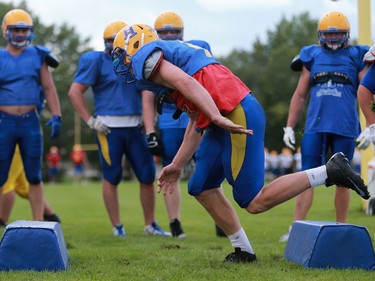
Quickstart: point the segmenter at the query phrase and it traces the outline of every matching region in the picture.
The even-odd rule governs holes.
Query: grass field
[[[8,272],[0,272],[0,280],[210,280],[320,280],[324,281],[349,280],[375,280],[375,272],[362,270],[306,269],[298,264],[287,261],[283,258],[285,244],[278,242],[279,237],[285,232],[291,222],[294,200],[285,203],[263,214],[251,215],[236,206],[244,228],[260,261],[253,264],[233,264],[223,263],[224,257],[233,250],[227,238],[215,237],[214,223],[202,207],[186,192],[186,182],[182,182],[182,192],[183,196],[182,215],[183,228],[188,236],[186,239],[165,238],[146,236],[143,232],[143,219],[139,199],[137,182],[131,181],[121,183],[119,191],[121,203],[121,212],[128,238],[113,237],[110,223],[106,213],[101,195],[101,185],[97,182],[79,186],[75,186],[69,182],[53,185],[45,184],[45,194],[53,207],[62,219],[62,229],[70,257],[68,270],[57,272],[26,272],[22,271]],[[334,221],[333,188],[316,187],[314,205],[309,214],[308,220]],[[368,228],[372,238],[375,231],[375,217],[366,216],[361,207],[361,200],[353,191],[348,223],[363,225]],[[31,220],[31,213],[28,201],[17,198],[10,221],[22,219]],[[162,196],[157,196],[157,220],[163,228],[168,229],[168,220]],[[232,200],[230,188],[227,184],[224,188],[227,195]]]

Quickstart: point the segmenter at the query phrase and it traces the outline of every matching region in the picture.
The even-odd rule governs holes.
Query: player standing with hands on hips
[[[44,200],[41,170],[43,151],[43,137],[37,108],[40,103],[40,96],[43,91],[53,117],[46,124],[51,127],[51,139],[59,137],[61,125],[61,113],[59,100],[52,76],[47,66],[55,67],[59,64],[51,55],[49,50],[41,46],[30,46],[34,36],[32,18],[27,12],[21,9],[15,9],[8,12],[3,18],[2,27],[3,36],[7,42],[7,48],[0,50],[0,68],[7,70],[0,73],[0,149],[1,153],[0,166],[0,187],[2,188],[7,180],[15,149],[18,143],[27,179],[29,183],[29,200],[31,205],[33,220],[43,221]]]
[[[312,187],[334,183],[346,186],[354,190],[364,198],[369,196],[366,186],[360,176],[354,173],[348,161],[342,153],[335,154],[326,164],[316,168],[280,177],[264,187],[264,147],[265,115],[262,108],[246,85],[228,69],[215,60],[207,50],[178,41],[164,41],[159,39],[155,30],[145,24],[137,24],[123,28],[116,36],[112,53],[114,68],[119,76],[125,76],[125,80],[134,79],[148,82],[159,99],[174,103],[189,115],[190,119],[182,144],[171,164],[163,168],[158,178],[159,192],[170,193],[175,188],[183,168],[196,151],[196,169],[189,181],[188,191],[208,212],[218,225],[227,235],[235,250],[224,259],[229,262],[252,262],[258,260],[244,231],[234,208],[219,187],[225,178],[232,187],[234,199],[241,207],[254,214],[264,212]]]
[[[286,127],[284,129],[284,141],[287,146],[294,149],[295,139],[294,128],[302,113],[308,99],[310,98],[301,148],[302,158],[302,171],[320,166],[325,162],[328,151],[332,153],[341,152],[351,161],[353,157],[354,151],[356,145],[355,140],[358,136],[360,131],[359,120],[356,101],[359,82],[367,70],[366,64],[361,60],[369,48],[366,46],[355,46],[349,45],[350,31],[350,25],[346,16],[340,12],[334,11],[325,14],[319,21],[318,30],[319,45],[312,45],[302,48],[298,57],[291,64],[293,70],[302,70],[299,81],[290,103],[289,114]],[[346,222],[349,210],[350,194],[348,189],[339,185],[336,189],[334,205],[336,209],[336,222]],[[296,198],[293,220],[304,220],[313,202],[313,189],[309,189]],[[280,237],[280,242],[285,242],[289,239],[290,226],[289,232]]]

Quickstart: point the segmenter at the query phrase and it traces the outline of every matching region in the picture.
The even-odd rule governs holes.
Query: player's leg
[[[181,225],[180,219],[181,199],[180,183],[178,182],[176,187],[173,193],[169,193],[164,196],[164,199],[168,214],[170,222],[170,228],[172,236],[180,238],[186,237]],[[185,129],[179,128],[170,128],[166,129],[160,129],[161,141],[163,145],[163,168],[171,163],[179,148],[182,142],[185,133]]]
[[[350,191],[348,188],[342,187],[337,186],[335,194],[335,203],[334,201],[336,212],[336,222],[346,222],[348,215],[349,211],[350,197]],[[332,139],[332,145],[331,145],[333,153],[339,152],[343,152],[350,163],[353,158],[355,146],[355,142],[353,138],[351,138],[335,135],[331,135]]]
[[[126,150],[126,156],[130,163],[137,178],[140,183],[140,196],[142,208],[143,208],[145,224],[145,233],[150,235],[165,236],[171,236],[171,233],[164,231],[157,223],[155,219],[155,211],[156,195],[154,185],[156,169],[153,156],[149,151],[145,136],[142,133],[138,127],[127,128],[127,138],[128,138]]]
[[[124,154],[123,145],[121,138],[121,129],[117,128],[111,130],[111,134],[105,135],[98,132],[96,137],[99,149],[99,156],[103,172],[102,189],[102,194],[107,213],[112,224],[114,236],[126,236],[125,230],[121,221],[118,194],[118,185],[121,180],[122,172],[122,158]]]

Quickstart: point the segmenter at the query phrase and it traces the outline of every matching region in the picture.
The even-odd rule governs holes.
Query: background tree
[[[234,50],[226,57],[218,58],[222,63],[228,67],[247,84],[264,108],[266,113],[267,122],[266,131],[265,145],[271,149],[276,149],[280,151],[284,146],[283,140],[283,126],[285,126],[288,114],[290,100],[297,84],[300,72],[291,71],[290,64],[293,58],[297,55],[303,46],[317,43],[317,19],[311,19],[308,13],[304,13],[287,20],[284,16],[277,25],[274,31],[267,31],[267,40],[263,43],[258,37],[250,50]],[[297,124],[295,129],[296,133],[297,143],[300,143],[304,124],[304,119]]]

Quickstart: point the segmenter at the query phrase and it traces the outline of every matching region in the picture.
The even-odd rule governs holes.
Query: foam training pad
[[[332,222],[314,221],[297,221],[293,223],[289,238],[284,252],[284,256],[287,260],[298,263],[305,267],[322,268],[349,268],[358,269],[375,270],[375,256],[373,246],[367,228],[363,226]]]
[[[67,269],[69,257],[61,228],[59,223],[55,222],[29,221],[20,220],[9,224],[5,229],[0,244],[0,270],[4,271],[9,270],[21,270],[50,271],[63,270]]]

